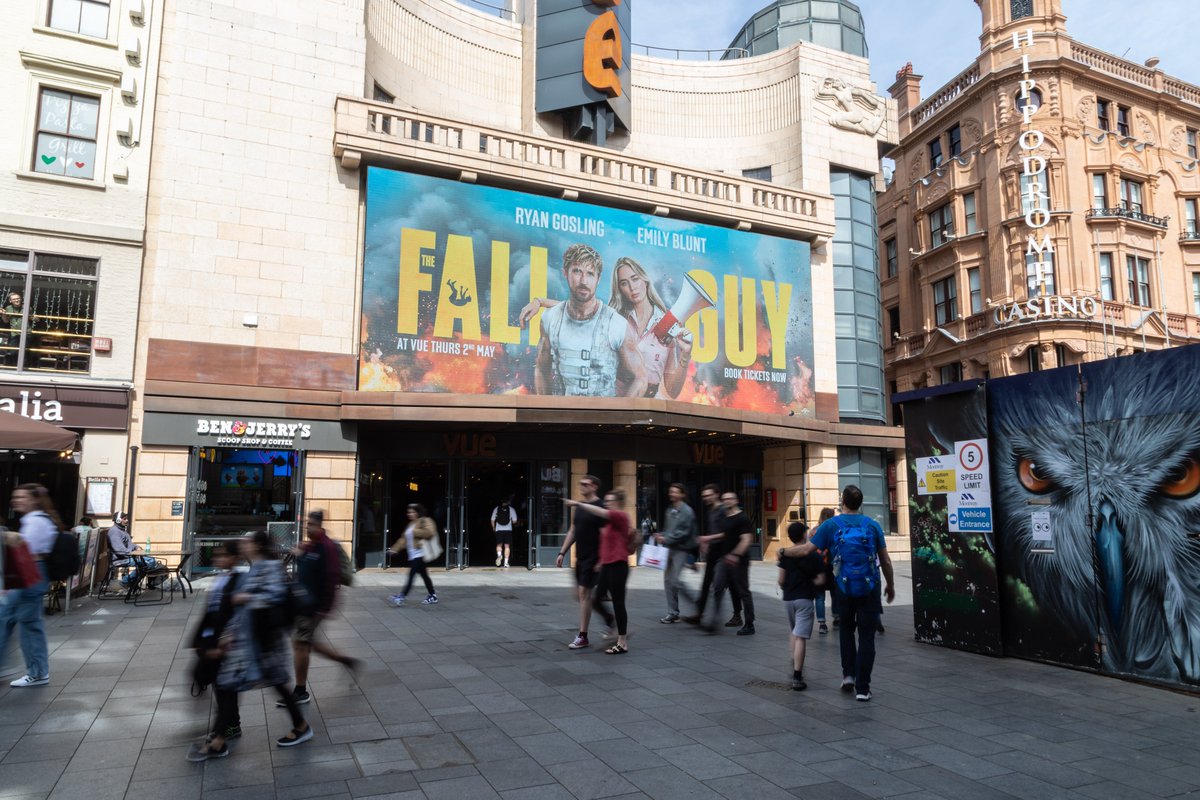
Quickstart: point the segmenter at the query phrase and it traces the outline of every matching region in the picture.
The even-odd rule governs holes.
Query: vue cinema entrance
[[[384,534],[376,539],[380,551],[377,559],[367,552],[365,562],[372,566],[382,561],[382,546],[389,546],[402,536],[407,525],[406,510],[409,503],[421,503],[437,524],[446,553],[437,565],[448,568],[495,567],[496,551],[490,516],[503,498],[508,498],[515,517],[509,563],[512,568],[526,568],[532,563],[529,512],[531,501],[531,464],[527,462],[454,460],[450,461],[394,462],[388,465],[388,493],[381,501],[385,511]]]

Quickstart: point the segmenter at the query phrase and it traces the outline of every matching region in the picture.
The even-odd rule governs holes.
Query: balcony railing
[[[728,226],[732,220],[741,227],[776,229],[802,238],[831,239],[835,227],[832,197],[734,175],[640,159],[612,150],[562,139],[543,137],[438,117],[380,102],[344,96],[337,98],[333,152],[346,169],[357,169],[365,157],[369,162],[428,168],[433,165],[447,172],[468,175],[489,175],[519,187],[522,183],[544,192],[548,185],[568,196],[585,194],[625,205],[641,205],[660,214],[676,210]]]
[[[914,128],[918,126],[934,115],[944,106],[950,103],[980,78],[979,64],[975,63],[944,86],[935,94],[911,112],[911,120]]]
[[[1162,228],[1167,228],[1167,218],[1154,216],[1137,210],[1121,207],[1112,208],[1090,208],[1087,213],[1087,218],[1120,218],[1133,220]]]
[[[1180,242],[1200,242],[1200,229],[1197,230],[1185,231],[1180,235]]]

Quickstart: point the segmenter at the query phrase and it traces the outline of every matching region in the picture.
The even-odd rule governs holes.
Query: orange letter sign
[[[610,10],[596,18],[588,28],[584,40],[583,71],[585,79],[592,87],[613,97],[621,95],[621,87],[618,72],[622,65],[622,42],[616,15]]]

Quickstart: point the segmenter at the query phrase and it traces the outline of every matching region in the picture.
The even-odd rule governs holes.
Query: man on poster
[[[594,248],[583,244],[573,244],[563,255],[563,274],[568,284],[569,296],[567,301],[545,311],[540,319],[541,333],[535,371],[535,388],[538,394],[597,397],[617,397],[618,373],[625,382],[623,396],[638,397],[644,395],[647,386],[644,363],[637,347],[638,337],[630,322],[597,298],[596,292],[603,269],[602,257]]]

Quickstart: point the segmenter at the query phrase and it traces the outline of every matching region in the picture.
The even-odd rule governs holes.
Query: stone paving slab
[[[403,570],[360,573],[323,631],[335,645],[367,663],[357,683],[343,668],[314,655],[309,684],[314,701],[303,708],[317,735],[311,743],[285,750],[272,744],[290,725],[272,693],[254,692],[240,698],[244,734],[228,759],[192,765],[183,756],[208,729],[213,699],[190,697],[188,634],[202,610],[203,595],[143,608],[90,600],[74,603],[70,615],[47,618],[53,679],[48,687],[18,690],[0,682],[0,798],[160,798],[164,800],[293,800],[349,798],[556,800],[571,798],[754,798],[956,798],[1139,798],[1200,796],[1200,697],[1024,661],[985,657],[919,644],[912,639],[909,564],[898,562],[899,598],[886,610],[870,704],[841,693],[836,630],[809,642],[806,692],[791,692],[788,638],[771,564],[751,570],[759,616],[754,637],[706,636],[690,626],[658,624],[664,612],[660,573],[637,568],[630,581],[630,653],[604,655],[598,626],[590,650],[568,651],[577,617],[568,570],[480,569],[434,573],[441,603],[393,608],[385,601],[405,576]],[[15,675],[20,656],[13,650],[0,660]]]

